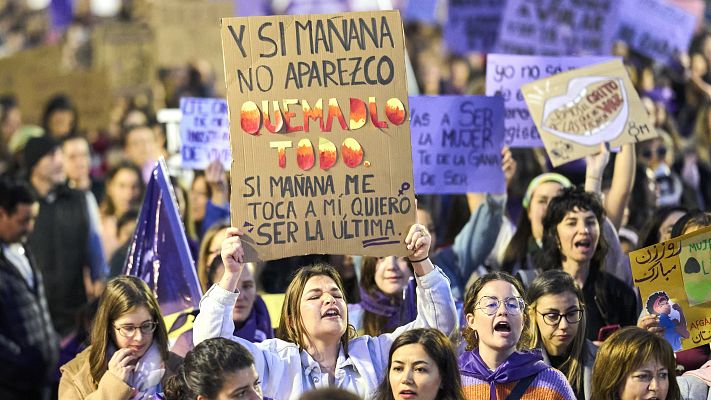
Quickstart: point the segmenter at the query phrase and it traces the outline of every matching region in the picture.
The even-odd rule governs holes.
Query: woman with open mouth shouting
[[[586,316],[586,338],[592,341],[602,341],[613,326],[621,326],[636,325],[638,310],[636,296],[631,288],[614,276],[605,271],[605,261],[608,245],[600,230],[604,219],[604,210],[598,195],[575,188],[567,188],[550,202],[547,212],[543,220],[543,249],[536,261],[537,268],[541,270],[560,269],[570,274],[583,290]]]
[[[493,272],[483,276],[475,282],[469,290],[465,299],[464,310],[467,326],[463,334],[467,342],[466,351],[461,355],[459,360],[464,396],[467,400],[501,400],[505,399],[538,400],[572,400],[576,398],[565,376],[559,371],[545,364],[540,350],[526,351],[517,350],[520,342],[525,343],[528,336],[523,287],[518,280],[505,272]]]
[[[355,332],[348,322],[348,309],[340,276],[333,267],[321,264],[302,268],[297,272],[286,291],[277,336],[281,339],[268,339],[260,343],[254,343],[232,336],[234,329],[232,309],[239,293],[235,291],[244,266],[244,251],[240,239],[241,231],[236,228],[229,228],[221,252],[226,271],[219,282],[207,291],[200,303],[200,313],[194,322],[194,339],[196,344],[208,338],[222,336],[239,342],[253,354],[258,373],[261,378],[264,397],[285,400],[297,399],[304,392],[312,389],[333,386],[348,390],[368,399],[372,397],[387,366],[389,349],[394,339],[404,332],[416,328],[436,328],[448,335],[457,328],[457,314],[448,281],[439,269],[435,268],[428,257],[431,238],[424,226],[415,223],[410,229],[405,242],[418,284],[416,289],[418,314],[414,321],[398,328],[392,333],[375,337],[367,336],[355,337]]]

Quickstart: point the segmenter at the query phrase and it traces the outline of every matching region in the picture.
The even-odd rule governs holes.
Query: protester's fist
[[[221,162],[217,159],[211,162],[208,166],[205,171],[205,177],[206,181],[211,187],[221,189],[225,189],[227,186],[226,178],[225,174],[225,170]]]
[[[596,177],[601,178],[603,172],[609,161],[610,153],[607,147],[607,143],[601,143],[599,147],[600,147],[600,151],[597,153],[586,157],[587,171],[588,171],[587,175]]]
[[[126,383],[128,383],[131,374],[135,367],[135,362],[137,359],[134,354],[134,350],[127,348],[116,350],[108,363],[108,371]]]
[[[405,241],[407,248],[410,252],[409,259],[414,260],[421,260],[427,258],[431,242],[431,237],[425,226],[418,224],[411,225],[411,227]]]
[[[638,320],[637,326],[650,332],[660,335],[664,334],[664,328],[659,326],[659,316],[654,314],[650,314],[642,317]]]
[[[231,227],[232,228],[227,228],[226,236],[222,243],[221,250],[221,255],[224,265],[226,271],[237,275],[241,274],[244,264],[244,250],[242,246],[240,237],[243,233],[240,229]]]

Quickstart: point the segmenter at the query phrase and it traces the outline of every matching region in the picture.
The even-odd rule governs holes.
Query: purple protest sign
[[[408,0],[403,15],[403,19],[407,22],[411,22],[415,21],[429,23],[433,24],[437,22],[437,9],[439,0]]]
[[[617,32],[616,38],[625,41],[631,48],[648,57],[666,63],[671,63],[678,53],[687,51],[692,36],[695,29],[696,19],[693,15],[680,8],[660,0],[624,0],[621,5],[620,20]]]
[[[124,274],[136,276],[144,280],[153,291],[159,303],[171,340],[175,339],[184,331],[192,327],[193,311],[197,310],[202,293],[199,285],[193,260],[189,250],[184,228],[180,219],[174,193],[170,184],[165,163],[161,160],[154,169],[147,185],[144,201],[139,216],[136,228],[124,268]]]
[[[501,151],[503,144],[503,99],[499,97],[475,96],[415,96],[409,98],[410,105],[414,180],[416,194],[448,194],[474,192],[500,193],[505,191],[504,177],[501,168]]]
[[[569,70],[612,60],[614,57],[563,57],[525,56],[498,54],[491,54],[487,57],[486,78],[486,95],[490,96],[499,95],[504,98],[505,114],[505,128],[504,143],[511,147],[543,147],[543,143],[519,88],[524,84]]]
[[[219,98],[194,98],[184,97],[179,100],[182,114],[180,125],[182,167],[192,169],[206,169],[209,164],[215,160],[221,161],[225,169],[229,170],[232,160],[231,155],[229,125],[226,100]]]
[[[612,39],[617,23],[617,3],[609,0],[594,0],[580,1],[572,0],[540,1],[532,2],[528,0],[507,0],[500,27],[497,53],[536,55],[561,55],[610,54]]]
[[[478,52],[487,53],[493,50],[496,44],[502,12],[505,2],[500,0],[450,0],[448,6],[448,18],[444,28],[445,43],[452,52],[460,54],[465,54],[469,52]]]

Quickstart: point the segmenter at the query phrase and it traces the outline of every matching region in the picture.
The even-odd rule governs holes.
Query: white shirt
[[[216,337],[230,338],[246,347],[254,355],[256,368],[260,377],[264,396],[280,400],[296,400],[306,391],[330,386],[327,372],[322,372],[318,363],[305,351],[300,351],[296,344],[277,339],[269,339],[259,343],[253,343],[231,335],[235,329],[231,311],[239,294],[230,292],[215,284],[205,293],[200,303],[200,312],[193,325],[195,345],[206,339]],[[372,398],[387,368],[389,350],[394,339],[407,330],[418,328],[436,328],[449,335],[458,328],[458,319],[448,280],[438,268],[428,274],[418,277],[417,296],[418,317],[414,321],[397,329],[392,334],[384,334],[377,337],[363,336],[351,340],[348,345],[348,358],[341,347],[335,370],[335,386],[353,392],[366,399]]]

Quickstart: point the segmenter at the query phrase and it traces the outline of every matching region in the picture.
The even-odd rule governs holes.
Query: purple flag
[[[197,310],[202,295],[193,260],[188,247],[185,231],[179,216],[177,205],[164,161],[161,159],[153,170],[146,189],[146,193],[124,269],[125,274],[139,277],[146,282],[158,300],[172,343],[182,332],[192,327],[193,311]]]
[[[49,10],[52,29],[55,31],[62,31],[72,23],[73,17],[73,0],[51,0]]]

